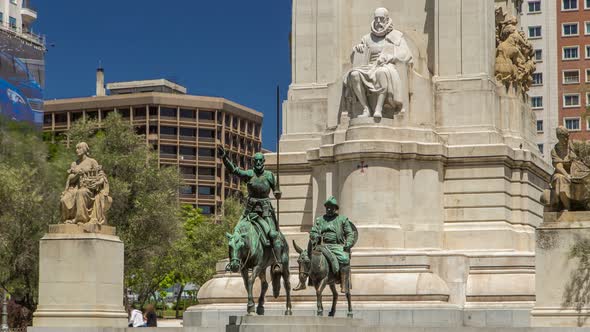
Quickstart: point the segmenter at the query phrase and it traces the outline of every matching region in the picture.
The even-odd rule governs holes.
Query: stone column
[[[33,327],[60,327],[127,327],[127,316],[123,306],[124,287],[123,283],[124,261],[124,245],[115,234],[115,228],[106,226],[90,228],[74,225],[51,225],[47,234],[41,239],[40,248],[39,304],[34,316]]]

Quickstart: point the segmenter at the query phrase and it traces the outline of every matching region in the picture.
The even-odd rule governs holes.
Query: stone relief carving
[[[536,69],[534,58],[534,50],[533,46],[528,40],[524,32],[517,29],[518,20],[513,16],[507,16],[503,11],[501,7],[496,10],[496,53],[495,74],[497,80],[507,86],[514,86],[519,87],[522,91],[527,92],[532,84],[533,74]]]
[[[556,131],[558,142],[551,152],[552,163],[555,169],[551,179],[551,188],[545,191],[541,200],[550,212],[558,212],[574,210],[581,210],[586,211],[590,210],[590,197],[589,193],[590,179],[590,143],[585,142],[571,141],[568,130],[564,126],[559,126]]]
[[[87,143],[82,142],[76,145],[76,152],[78,159],[72,163],[68,172],[65,189],[61,196],[61,212],[62,222],[68,224],[96,224],[101,225],[106,224],[106,214],[112,203],[112,199],[109,195],[109,184],[106,175],[96,160],[89,157],[89,147]]]
[[[369,117],[382,118],[384,110],[391,110],[395,113],[404,112],[409,104],[408,77],[408,69],[412,64],[413,57],[402,32],[395,30],[387,8],[379,8],[375,11],[370,34],[363,36],[359,44],[354,47],[352,56],[353,68],[344,76],[344,96],[347,102],[345,107],[351,115],[354,103],[358,102],[362,107],[362,112],[357,117]]]

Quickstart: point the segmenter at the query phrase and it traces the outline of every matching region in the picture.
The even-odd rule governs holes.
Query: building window
[[[538,120],[537,119],[536,124],[537,133],[542,133],[543,131],[543,120]]]
[[[575,10],[579,9],[578,8],[578,0],[562,0],[562,11]]]
[[[177,109],[175,108],[160,107],[160,116],[163,117],[172,118],[176,118],[177,116]]]
[[[562,59],[565,60],[575,60],[579,59],[579,46],[566,46],[568,47],[563,47]]]
[[[586,107],[590,107],[590,92],[586,92]]]
[[[543,74],[541,73],[533,73],[532,78],[532,85],[535,86],[539,86],[543,84]]]
[[[542,109],[543,107],[543,97],[541,96],[535,96],[531,97],[531,107],[534,109]]]
[[[590,9],[590,0],[585,0],[585,9]]]
[[[580,118],[578,117],[576,118],[564,118],[564,124],[567,129],[571,131],[580,131]]]
[[[540,152],[543,154],[544,150],[544,144],[540,143],[542,144],[537,144],[537,146]]]
[[[209,121],[213,121],[215,116],[216,115],[212,112],[208,111],[203,111],[199,110],[198,116],[199,120]]]
[[[538,63],[543,61],[543,54],[542,49],[537,49],[534,51],[535,61]]]
[[[11,29],[16,29],[17,27],[17,23],[16,18],[12,17],[9,17],[9,25]]]
[[[563,107],[579,107],[580,105],[580,94],[576,93],[572,94],[564,94],[563,97]]]
[[[541,1],[539,0],[532,0],[528,2],[528,13],[540,13],[541,11]]]
[[[3,23],[4,21],[3,16],[3,12],[0,12],[0,23]]]
[[[212,206],[199,205],[198,207],[201,211],[202,214],[206,215],[210,215],[214,213],[214,207]]]
[[[586,35],[590,34],[590,21],[586,21],[584,24],[585,30],[586,31],[584,31]]]
[[[590,69],[586,69],[586,75],[585,80],[586,82],[590,82]]]
[[[198,194],[201,195],[214,195],[215,190],[214,187],[203,186],[199,186],[198,189]]]
[[[578,29],[578,23],[576,22],[574,23],[566,23],[562,24],[562,36],[576,36],[579,34]]]
[[[530,26],[529,29],[529,38],[541,38],[542,33],[542,29],[541,26]]]
[[[579,70],[565,70],[567,71],[563,71],[563,84],[576,84],[580,83]]]
[[[585,57],[586,59],[590,59],[590,45],[586,45],[585,48]]]

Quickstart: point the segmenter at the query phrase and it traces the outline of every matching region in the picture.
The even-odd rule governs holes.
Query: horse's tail
[[[272,282],[273,296],[274,298],[278,298],[280,294],[281,286],[281,281],[282,273],[278,273],[274,272],[272,274]]]
[[[281,278],[289,278],[289,247],[287,242],[283,234],[279,232],[279,236],[282,242],[283,247],[282,250],[282,257],[276,257],[278,263],[280,263],[282,267],[283,272],[275,272],[271,270],[271,274],[273,293],[273,298],[278,298],[280,294],[281,286]],[[287,279],[286,285],[290,284]]]

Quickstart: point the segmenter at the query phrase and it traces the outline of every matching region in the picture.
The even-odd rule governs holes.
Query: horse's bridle
[[[230,259],[229,263],[226,265],[225,270],[225,271],[229,271],[231,272],[230,266],[232,262],[238,262],[238,271],[240,272],[243,270],[245,262],[247,262],[251,257],[251,250],[248,250],[248,254],[245,260],[243,260],[244,264],[239,258],[234,258]]]

